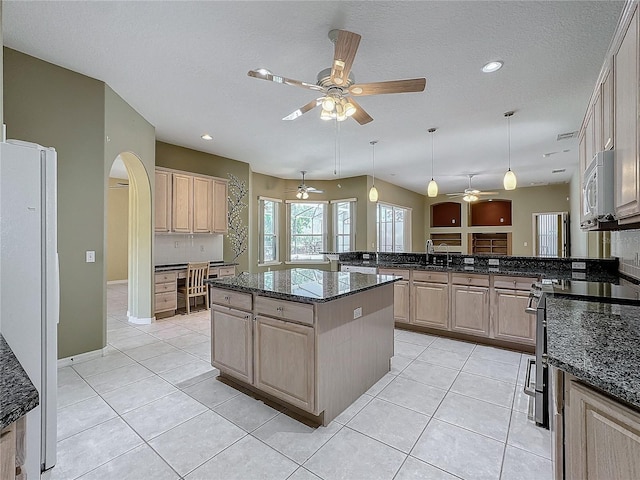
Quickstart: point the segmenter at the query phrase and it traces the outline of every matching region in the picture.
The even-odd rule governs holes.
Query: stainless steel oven
[[[528,361],[524,388],[524,392],[531,397],[532,406],[529,410],[531,419],[538,425],[544,428],[549,428],[549,371],[547,355],[547,334],[546,301],[541,285],[533,284],[529,296],[526,312],[536,317],[536,337],[535,358]]]

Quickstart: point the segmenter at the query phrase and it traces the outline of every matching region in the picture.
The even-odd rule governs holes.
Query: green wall
[[[213,176],[229,180],[229,173],[233,174],[241,181],[245,181],[250,190],[251,186],[250,164],[219,156],[182,147],[158,141],[156,145],[156,166]],[[250,241],[246,252],[236,260],[238,264],[237,272],[248,271],[255,262],[249,262],[253,249]],[[253,210],[250,191],[245,203],[248,203],[248,208],[244,209],[241,216],[243,225],[248,225],[250,216]],[[231,261],[233,257],[229,236],[225,234],[224,245],[224,261]],[[251,240],[251,228],[249,234]]]
[[[104,241],[105,182],[104,173],[104,83],[9,49],[4,48],[4,117],[9,138],[15,138],[54,147],[58,154],[58,243],[60,267],[60,321],[58,329],[59,358],[67,357],[80,353],[100,349],[105,345],[104,324],[105,320],[103,247]],[[85,263],[86,250],[96,250],[96,263]]]

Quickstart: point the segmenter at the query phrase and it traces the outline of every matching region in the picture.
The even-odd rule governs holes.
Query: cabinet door
[[[493,337],[497,339],[529,345],[535,345],[535,315],[531,315],[525,312],[528,301],[528,292],[524,291],[500,289],[495,289],[493,297]]]
[[[155,209],[154,226],[156,232],[169,232],[171,229],[171,173],[162,171],[155,171]]]
[[[314,332],[313,328],[257,315],[256,320],[255,345],[255,386],[265,392],[283,400],[306,411],[313,412],[315,391],[315,361]]]
[[[585,167],[583,170],[589,165],[593,158],[595,151],[595,142],[594,119],[594,109],[592,104],[587,113],[587,118],[585,126]]]
[[[449,330],[449,288],[448,284],[440,284],[413,281],[414,314],[413,323],[433,328]]]
[[[175,173],[172,175],[173,183],[172,199],[173,203],[172,214],[172,231],[183,233],[191,233],[193,221],[193,178],[192,176]]]
[[[586,142],[585,133],[583,129],[579,135],[579,148],[578,152],[579,156],[579,164],[580,194],[580,222],[584,222],[584,206],[583,183],[584,173],[586,169]]]
[[[489,289],[486,287],[475,287],[459,285],[452,285],[452,300],[451,304],[452,312],[452,330],[457,332],[483,336],[489,336]]]
[[[228,209],[228,186],[227,182],[220,180],[214,180],[213,183],[213,231],[216,233],[227,233],[228,229],[228,221],[227,217]]]
[[[609,150],[614,148],[614,109],[613,104],[614,100],[613,93],[613,77],[612,70],[610,69],[605,73],[602,88],[602,150]]]
[[[568,387],[568,395],[565,399],[565,457],[566,478],[590,480],[602,479],[611,480],[627,480],[640,478],[640,414],[610,399],[575,381],[570,381]]]
[[[614,56],[614,76],[615,154],[615,198],[616,214],[620,220],[640,214],[640,173],[638,153],[638,89],[639,85],[638,70],[638,11],[637,6],[633,17],[620,46]]]
[[[404,280],[394,283],[394,318],[395,322],[404,323],[410,323],[410,292],[409,281]]]
[[[253,350],[252,321],[251,314],[237,310],[221,308],[212,308],[212,365],[218,368],[223,372],[235,377],[249,384],[253,383]]]
[[[194,177],[193,182],[193,233],[208,233],[212,232],[212,200],[213,202],[212,189],[213,183],[210,179]]]
[[[601,84],[597,90],[593,106],[593,112],[594,154],[603,150],[603,109],[602,86]]]

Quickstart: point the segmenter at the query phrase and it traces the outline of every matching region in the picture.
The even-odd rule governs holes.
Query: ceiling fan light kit
[[[427,131],[431,134],[431,145],[432,149],[431,162],[431,170],[432,176],[431,180],[428,184],[427,191],[428,197],[436,197],[438,194],[438,186],[435,180],[433,175],[434,169],[434,138],[433,134],[434,134],[437,128],[431,128]]]
[[[517,186],[517,179],[515,173],[512,171],[510,166],[511,162],[510,148],[511,144],[510,139],[510,119],[515,112],[511,111],[504,114],[507,119],[508,127],[508,171],[504,174],[503,185],[505,190],[515,190]]]
[[[372,155],[373,175],[373,179],[372,186],[369,191],[369,200],[374,203],[377,202],[379,197],[377,188],[375,186],[375,145],[379,141],[375,140],[370,142],[372,146]]]
[[[350,96],[421,92],[426,88],[426,78],[420,78],[370,83],[364,84],[356,84],[351,69],[361,38],[359,34],[343,30],[331,30],[328,37],[335,45],[332,66],[323,70],[318,74],[316,84],[307,83],[277,75],[264,68],[249,71],[247,76],[321,92],[323,96],[306,104],[282,119],[288,121],[296,119],[317,106],[322,106],[321,119],[343,121],[352,116],[361,126],[370,122],[374,119]]]
[[[305,177],[306,171],[301,171],[302,179],[302,183],[297,186],[296,193],[296,198],[300,200],[305,200],[309,198],[309,193],[324,193],[324,190],[320,190],[310,186],[306,185],[305,181]]]

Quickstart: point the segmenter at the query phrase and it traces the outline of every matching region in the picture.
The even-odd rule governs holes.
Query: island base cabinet
[[[261,390],[285,401],[308,412],[314,412],[315,382],[315,375],[314,328],[306,326],[265,317],[257,315],[255,325],[255,386]]]
[[[587,480],[627,480],[640,478],[640,414],[598,393],[585,385],[572,380],[568,382],[565,400],[565,458],[566,478],[570,480],[576,479]]]
[[[525,310],[529,299],[528,292],[512,290],[495,289],[493,299],[494,317],[494,338],[511,342],[522,344],[535,345],[535,315],[528,314]]]
[[[224,372],[249,384],[253,383],[253,350],[252,317],[250,313],[213,305],[211,314],[212,322],[212,365]]]
[[[446,330],[449,330],[449,294],[448,296],[449,286],[446,284],[440,284],[413,281],[414,316],[413,323],[418,325]]]

